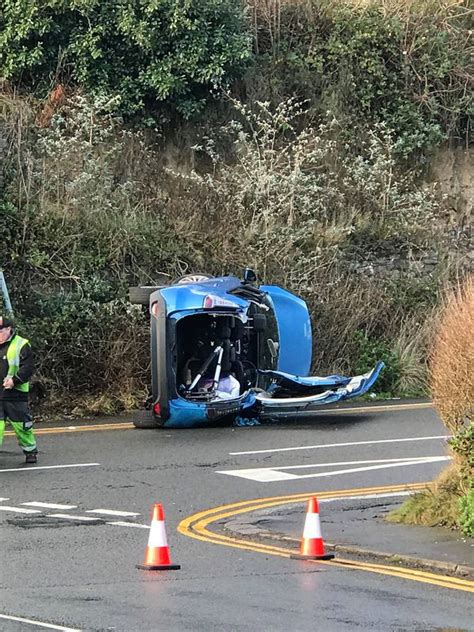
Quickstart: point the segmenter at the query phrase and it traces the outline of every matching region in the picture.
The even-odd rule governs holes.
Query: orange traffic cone
[[[334,559],[334,555],[325,553],[324,545],[321,532],[318,505],[317,499],[313,497],[308,502],[304,529],[299,554],[293,554],[289,557],[293,559],[322,560]]]
[[[165,531],[164,512],[161,504],[158,503],[154,505],[148,543],[145,555],[145,562],[141,565],[137,565],[137,568],[147,570],[177,570],[181,568],[180,565],[175,565],[171,564],[170,554]]]

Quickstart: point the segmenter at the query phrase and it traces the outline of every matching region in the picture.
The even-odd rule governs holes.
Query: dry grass
[[[251,10],[256,11],[264,15],[273,15],[286,8],[299,7],[309,10],[324,7],[335,7],[342,5],[356,7],[378,6],[388,14],[406,14],[412,12],[427,12],[432,13],[445,12],[450,9],[458,7],[467,6],[466,0],[248,0],[248,5]]]
[[[431,526],[439,525],[457,529],[460,525],[466,533],[471,527],[474,517],[465,510],[462,518],[460,511],[460,499],[472,489],[472,469],[474,461],[474,447],[472,443],[472,418],[474,398],[474,274],[447,295],[438,318],[434,321],[435,333],[430,358],[429,381],[434,403],[441,418],[453,436],[451,443],[453,463],[441,473],[428,490],[413,496],[397,510],[388,516],[388,521]]]
[[[390,513],[386,519],[390,522],[431,526],[442,526],[450,528],[457,528],[459,523],[459,500],[463,493],[461,487],[460,475],[456,466],[452,465],[441,473],[437,480],[425,491],[415,494],[398,509]]]
[[[438,321],[430,361],[430,386],[435,406],[441,418],[451,433],[456,434],[468,423],[472,421],[474,402],[474,275],[472,275],[454,291],[447,296]]]
[[[400,326],[400,330],[394,342],[393,348],[394,354],[397,359],[400,374],[398,386],[399,393],[426,393],[428,389],[427,380],[427,365],[426,354],[427,342],[432,328],[430,317],[421,323],[419,318],[413,318],[403,322]]]

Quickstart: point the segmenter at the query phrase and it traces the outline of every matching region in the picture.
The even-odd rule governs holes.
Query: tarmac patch
[[[106,522],[100,518],[86,522],[78,520],[74,520],[73,516],[68,520],[45,515],[34,515],[36,516],[8,518],[7,523],[13,526],[26,529],[41,528],[57,528],[79,526],[88,526],[104,524]]]

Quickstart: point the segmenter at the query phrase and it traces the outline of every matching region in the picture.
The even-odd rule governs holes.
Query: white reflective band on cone
[[[314,514],[310,513],[312,514],[307,514],[303,534],[303,538],[320,538],[322,537],[320,525],[319,514]]]
[[[164,521],[152,521],[151,524],[149,538],[148,543],[148,547],[167,547],[167,541]]]

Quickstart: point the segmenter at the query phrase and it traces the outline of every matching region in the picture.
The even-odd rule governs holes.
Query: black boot
[[[28,464],[36,464],[37,462],[37,453],[36,451],[34,452],[25,453],[26,457],[25,462]]]

